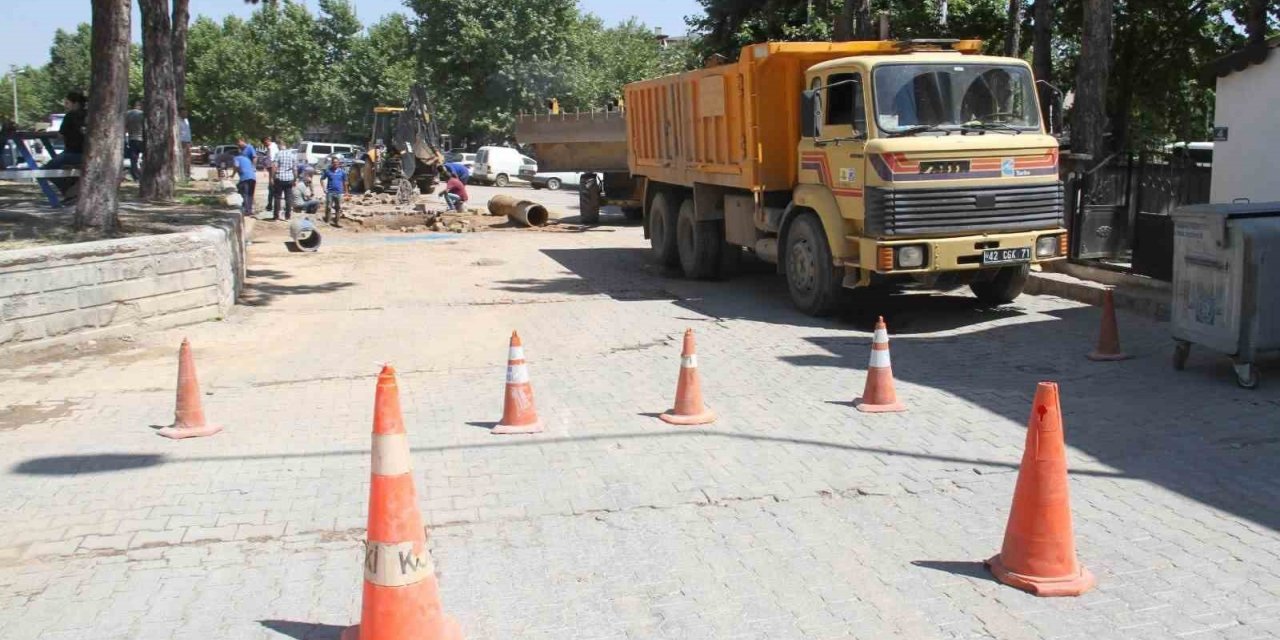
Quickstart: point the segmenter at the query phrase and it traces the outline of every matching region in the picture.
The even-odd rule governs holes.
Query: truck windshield
[[[888,64],[877,67],[874,72],[874,92],[877,124],[886,134],[957,130],[963,128],[992,128],[1024,130],[1039,130],[1040,122],[1031,75],[1025,67],[1012,65],[947,63],[925,64]]]

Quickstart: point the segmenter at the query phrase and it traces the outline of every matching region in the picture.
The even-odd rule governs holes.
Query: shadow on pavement
[[[167,462],[166,457],[160,454],[94,454],[88,455],[59,456],[33,459],[22,462],[13,467],[13,472],[25,475],[37,475],[56,476],[114,472],[155,466]]]
[[[338,640],[345,627],[333,625],[280,620],[262,620],[258,622],[264,627],[295,640]]]
[[[254,307],[262,307],[270,305],[278,298],[283,296],[310,295],[336,292],[354,286],[354,282],[344,281],[337,281],[312,285],[306,284],[288,285],[259,282],[251,275],[238,301],[238,304]]]
[[[975,578],[992,582],[997,582],[987,568],[982,562],[966,561],[940,561],[918,560],[910,562],[914,566],[931,569],[960,576]]]
[[[1018,469],[1017,462],[978,459],[884,448],[852,445],[844,443],[802,438],[796,438],[737,432],[697,431],[683,429],[679,430],[592,435],[571,437],[533,437],[525,439],[410,448],[413,453],[427,453],[462,450],[479,450],[502,447],[571,445],[596,441],[617,441],[659,438],[693,438],[741,440],[811,447],[952,463],[1009,471]],[[155,459],[147,465],[258,460],[274,460],[320,458],[328,456],[369,456],[368,449],[349,449],[291,453],[287,452],[244,455],[210,456],[199,456],[172,458],[160,455],[140,455],[135,457]],[[38,475],[37,470],[58,466],[65,460],[82,458],[90,460],[100,456],[74,456],[70,457],[35,458],[15,465],[11,470],[16,473]],[[1070,469],[1072,475],[1119,478],[1125,475],[1108,471],[1079,469]],[[492,422],[467,422],[470,427],[489,428],[497,424]],[[98,454],[107,458],[130,457],[123,454]],[[68,475],[81,472],[71,469],[57,474]],[[658,414],[640,414],[656,417]]]

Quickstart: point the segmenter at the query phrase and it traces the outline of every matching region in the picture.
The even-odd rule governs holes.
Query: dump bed
[[[585,112],[523,114],[518,117],[515,128],[517,140],[522,144],[531,144],[541,171],[562,172],[624,172],[628,170],[626,125],[626,114],[624,110],[601,109]]]
[[[901,54],[900,44],[890,41],[859,41],[834,43],[765,43],[744,48],[737,62],[630,84],[625,87],[630,172],[657,181],[691,186],[694,181],[751,190],[791,190],[798,177],[797,145],[800,134],[800,95],[804,88],[804,71],[819,62],[851,56]],[[951,48],[972,53],[980,47],[979,41],[961,41]]]

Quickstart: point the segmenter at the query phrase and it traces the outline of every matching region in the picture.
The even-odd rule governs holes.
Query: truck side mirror
[[[822,111],[820,91],[814,90],[802,92],[801,100],[802,134],[803,137],[818,137],[819,133],[818,128],[818,123],[821,119]]]

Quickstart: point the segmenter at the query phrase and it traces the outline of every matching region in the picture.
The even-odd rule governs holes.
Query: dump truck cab
[[[1065,257],[1066,245],[1056,139],[1044,132],[1030,66],[1018,59],[967,54],[944,46],[922,46],[898,54],[842,57],[815,65],[805,71],[796,185],[779,229],[778,259],[793,288],[836,284],[803,281],[817,267],[809,259],[814,255],[788,227],[799,213],[812,213],[820,219],[843,287],[910,281],[932,286],[970,284],[979,298],[995,303],[1008,302],[1020,293],[1031,264]]]

